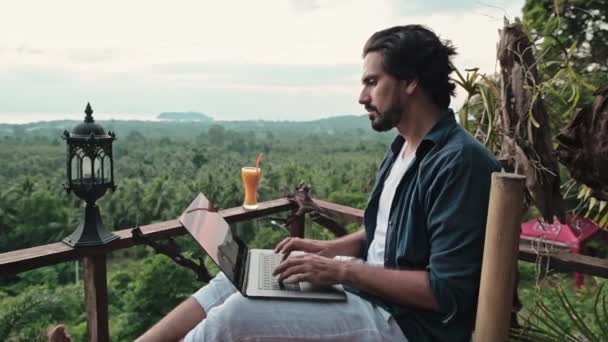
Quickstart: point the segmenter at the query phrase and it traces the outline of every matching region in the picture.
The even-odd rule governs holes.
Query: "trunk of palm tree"
[[[563,221],[564,215],[563,200],[561,195],[558,163],[552,152],[551,132],[548,117],[538,88],[541,83],[536,67],[536,60],[533,54],[533,47],[519,22],[509,24],[506,20],[504,28],[500,32],[500,39],[498,49],[498,57],[501,68],[501,98],[498,104],[496,119],[497,146],[500,148],[499,157],[517,173],[526,176],[527,197],[532,200],[541,212],[546,221],[552,222],[555,215]]]

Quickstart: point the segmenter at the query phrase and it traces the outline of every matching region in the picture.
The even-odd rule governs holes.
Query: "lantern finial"
[[[85,111],[86,116],[84,121],[88,123],[94,122],[94,120],[92,116],[93,112],[93,111],[91,107],[89,102],[88,101]]]

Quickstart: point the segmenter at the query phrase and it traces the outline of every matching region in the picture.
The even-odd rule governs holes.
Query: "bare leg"
[[[136,342],[178,341],[184,338],[189,331],[191,330],[207,316],[200,304],[194,298],[190,297],[180,304],[150,329],[137,339]]]
[[[48,330],[47,334],[49,342],[71,342],[71,340],[70,336],[66,333],[64,325],[58,325]]]

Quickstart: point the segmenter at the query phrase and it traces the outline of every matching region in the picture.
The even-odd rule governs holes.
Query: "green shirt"
[[[469,341],[474,325],[477,304],[491,177],[491,173],[500,170],[500,165],[490,152],[456,122],[452,111],[448,110],[418,146],[414,159],[399,184],[392,203],[386,237],[384,267],[405,270],[428,270],[430,285],[442,312],[435,312],[413,307],[402,306],[353,288],[349,290],[386,308],[394,317],[410,342],[429,341]],[[387,152],[379,170],[364,216],[366,239],[363,249],[365,258],[370,244],[374,236],[379,198],[386,178],[404,143],[404,139],[398,135]]]

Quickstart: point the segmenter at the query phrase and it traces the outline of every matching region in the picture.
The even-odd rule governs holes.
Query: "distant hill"
[[[361,141],[378,140],[391,140],[394,136],[394,132],[378,133],[372,129],[367,115],[343,115],[309,121],[279,121],[257,120],[229,121],[216,121],[201,113],[197,113],[193,116],[188,113],[172,113],[158,115],[168,119],[156,121],[120,120],[102,120],[98,121],[106,130],[115,132],[119,139],[132,139],[132,132],[140,132],[144,137],[153,139],[165,137],[186,140],[206,135],[212,126],[218,125],[230,132],[250,134],[252,132],[263,134],[271,133],[278,138],[296,140],[306,136],[312,139],[324,136],[332,136],[335,140],[340,137],[355,136]],[[59,139],[64,130],[72,130],[74,126],[82,122],[75,120],[58,120],[23,124],[0,124],[0,138],[14,136],[18,137],[27,135],[48,136]]]
[[[163,112],[156,117],[161,120],[178,121],[190,121],[209,122],[214,119],[205,114],[197,112]]]
[[[276,129],[283,130],[291,130],[300,132],[321,133],[330,133],[328,134],[360,130],[370,130],[370,124],[367,115],[341,115],[328,118],[319,119],[310,121],[277,121],[255,120],[231,121],[218,121],[217,123],[229,129],[240,131],[255,129],[267,129],[272,130]]]

